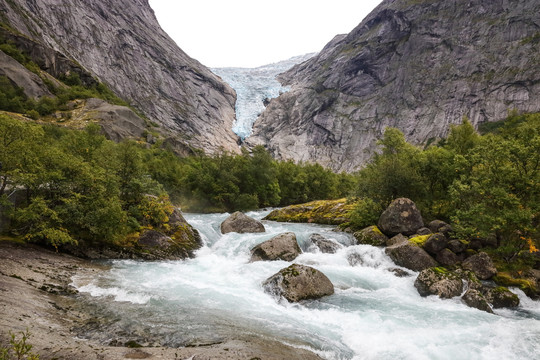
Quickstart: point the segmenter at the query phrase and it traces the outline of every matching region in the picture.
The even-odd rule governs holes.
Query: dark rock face
[[[330,280],[321,272],[311,267],[297,264],[294,264],[281,270],[266,280],[263,284],[264,289],[266,292],[275,296],[281,296],[291,302],[297,302],[302,300],[315,299],[334,294],[334,287]]]
[[[322,236],[323,235],[317,234],[311,234],[309,239],[312,243],[316,245],[322,253],[334,253],[341,248],[342,248],[342,245],[336,242],[327,239]]]
[[[485,297],[478,290],[470,289],[463,295],[462,299],[466,305],[490,313],[494,313]]]
[[[30,71],[18,62],[0,50],[0,76],[5,76],[13,83],[24,90],[25,95],[31,98],[36,99],[45,96],[51,97],[52,95],[43,82],[40,77]]]
[[[463,283],[460,277],[450,272],[442,270],[442,268],[430,268],[428,269],[422,270],[415,281],[414,285],[421,296],[437,295],[442,298],[450,298],[461,295],[463,288]]]
[[[443,221],[439,220],[433,220],[428,224],[428,228],[434,233],[442,233],[446,235],[447,234],[452,231],[452,226]]]
[[[396,264],[415,271],[420,271],[429,268],[437,266],[437,262],[424,250],[416,245],[407,242],[403,242],[393,246],[387,247],[385,251]]]
[[[457,240],[453,239],[455,240],[450,240],[448,243],[448,249],[457,254],[460,253],[461,253],[467,250],[467,244],[459,240]]]
[[[493,308],[511,308],[519,306],[520,301],[517,295],[513,293],[505,287],[495,287],[497,288],[490,289],[486,291],[486,298],[493,306]]]
[[[386,245],[387,246],[391,246],[408,241],[408,238],[401,234],[398,234],[387,240]]]
[[[487,280],[497,274],[497,270],[494,265],[489,255],[484,252],[481,252],[466,259],[462,264],[463,268],[472,271],[479,279],[483,280]]]
[[[315,57],[294,67],[281,76],[282,83],[292,86],[290,91],[273,100],[255,123],[253,135],[247,140],[250,145],[263,144],[278,158],[311,161],[316,161],[335,170],[353,171],[358,169],[368,161],[376,148],[375,143],[387,126],[398,127],[412,143],[425,143],[430,139],[446,136],[450,124],[459,124],[465,114],[474,125],[506,118],[508,109],[529,112],[540,111],[540,59],[538,55],[538,14],[540,10],[540,2],[533,0],[500,1],[476,0],[464,2],[459,0],[435,1],[385,0],[354,29],[348,35],[336,37]]]
[[[48,49],[54,49],[81,64],[83,68],[104,82],[116,93],[136,107],[150,119],[160,125],[159,131],[166,137],[174,137],[186,145],[213,153],[222,148],[228,151],[238,153],[237,137],[231,130],[235,115],[235,92],[207,68],[185,54],[161,28],[147,0],[65,1],[48,0],[34,1],[13,0],[0,2],[0,12],[11,27]],[[49,67],[54,75],[56,66],[62,67],[61,61],[38,64]]]
[[[416,233],[416,231],[424,225],[422,217],[414,202],[406,198],[398,198],[391,203],[388,207],[381,215],[378,222],[378,228],[385,234],[389,236],[393,236],[401,233],[405,235],[412,235]]]
[[[302,252],[297,242],[295,233],[287,232],[276,236],[254,247],[251,251],[252,256],[250,261],[262,261],[267,260],[271,261],[276,260],[292,261]]]
[[[383,234],[376,226],[370,226],[363,229],[353,234],[358,244],[364,244],[376,246],[385,246],[389,238]]]
[[[228,217],[225,221],[223,221],[220,227],[222,234],[225,234],[230,232],[245,233],[254,233],[265,232],[264,226],[261,222],[246,215],[241,212],[235,212]]]
[[[437,253],[435,258],[437,262],[444,266],[450,267],[456,265],[460,260],[458,256],[453,252],[446,248]]]

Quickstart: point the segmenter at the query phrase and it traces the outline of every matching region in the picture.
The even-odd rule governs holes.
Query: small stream
[[[326,359],[534,359],[540,355],[540,303],[530,300],[520,290],[512,289],[520,297],[521,306],[514,310],[497,310],[495,315],[467,307],[458,298],[443,300],[436,297],[421,298],[413,285],[416,276],[396,277],[390,270],[396,267],[382,249],[366,245],[351,245],[352,239],[349,235],[337,232],[330,226],[265,222],[266,234],[220,234],[219,225],[229,214],[185,214],[186,219],[201,232],[205,246],[199,250],[195,259],[180,261],[145,262],[139,261],[111,261],[111,269],[93,278],[77,277],[74,282],[87,306],[92,308],[97,318],[103,319],[99,325],[107,330],[95,331],[92,336],[105,343],[115,339],[134,340],[144,345],[180,346],[217,343],[229,338],[270,338],[293,346],[310,349]],[[295,304],[277,300],[263,291],[261,282],[291,263],[283,261],[249,263],[250,248],[286,230],[295,232],[303,253],[294,262],[315,267],[327,275],[336,287],[335,294],[318,300]],[[322,254],[308,242],[311,233],[318,233],[346,246],[335,254]],[[260,219],[268,212],[253,212],[247,214]]]

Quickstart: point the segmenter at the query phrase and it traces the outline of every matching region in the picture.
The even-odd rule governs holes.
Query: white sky
[[[149,0],[162,27],[187,54],[209,67],[256,67],[287,59],[293,56],[320,51],[335,35],[349,32],[360,23],[367,14],[383,0],[274,0],[268,1],[246,0]]]

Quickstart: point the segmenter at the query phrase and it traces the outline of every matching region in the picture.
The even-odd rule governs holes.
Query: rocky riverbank
[[[40,355],[40,359],[80,359],[84,360],[151,359],[254,359],[320,359],[317,355],[305,350],[290,347],[276,341],[256,338],[250,339],[228,339],[222,343],[205,346],[178,348],[153,347],[133,348],[126,346],[112,346],[81,338],[82,334],[77,332],[92,320],[90,314],[86,312],[80,301],[80,296],[70,284],[74,275],[95,276],[109,267],[67,255],[57,253],[35,246],[18,244],[11,241],[0,241],[0,343],[6,347],[11,332],[18,334],[27,330],[31,334],[28,342],[33,345],[32,351]]]

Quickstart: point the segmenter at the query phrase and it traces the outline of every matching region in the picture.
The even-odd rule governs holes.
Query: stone
[[[267,260],[272,261],[277,260],[292,261],[302,252],[297,242],[295,233],[290,232],[280,234],[258,245],[251,249],[251,262],[258,261],[265,261]]]
[[[467,242],[459,240],[453,239],[448,242],[447,248],[456,254],[461,253],[467,250],[468,245]]]
[[[259,221],[248,216],[241,212],[237,211],[229,216],[227,219],[222,222],[220,228],[222,234],[226,234],[230,232],[245,233],[256,233],[265,232],[265,228],[263,224]]]
[[[498,246],[498,242],[496,234],[492,234],[485,237],[479,239],[480,242],[483,248],[484,247],[497,248]]]
[[[391,272],[397,277],[407,277],[412,275],[408,272],[402,269],[398,268],[387,269]]]
[[[385,248],[385,253],[398,265],[414,271],[420,271],[428,268],[437,266],[437,262],[424,250],[418,246],[407,242],[401,243]]]
[[[322,253],[328,253],[332,254],[334,253],[341,248],[342,248],[342,245],[338,243],[331,240],[325,239],[322,235],[318,234],[311,234],[309,239],[313,244],[317,246]]]
[[[364,244],[376,246],[385,246],[388,239],[388,237],[383,234],[378,228],[377,226],[370,226],[359,231],[354,233],[353,235],[356,240],[357,244]]]
[[[147,248],[157,248],[168,249],[172,244],[172,239],[168,236],[160,232],[151,229],[147,229],[142,232],[139,238],[138,243],[140,247]]]
[[[461,277],[443,268],[429,268],[421,271],[414,283],[414,285],[420,295],[423,296],[436,295],[442,298],[450,298],[461,295],[463,288],[463,283]]]
[[[337,36],[316,56],[280,75],[279,80],[292,89],[272,101],[255,123],[252,136],[247,139],[248,145],[264,145],[277,159],[316,162],[337,171],[353,172],[362,168],[378,149],[376,143],[385,127],[397,127],[411,144],[425,145],[429,140],[444,138],[451,124],[459,124],[465,114],[475,127],[481,123],[506,119],[508,109],[515,109],[519,112],[540,112],[540,67],[529,64],[538,64],[537,36],[540,1],[521,1],[510,6],[501,1],[395,1],[385,0],[347,35]]]
[[[387,240],[386,244],[387,246],[391,246],[408,241],[408,238],[401,234],[398,234]]]
[[[484,252],[481,252],[471,256],[463,261],[462,265],[464,269],[472,271],[479,279],[483,280],[487,280],[491,278],[497,274],[497,270],[488,254]]]
[[[350,212],[355,208],[355,203],[344,198],[335,200],[321,200],[308,202],[308,203],[292,205],[274,210],[267,215],[263,220],[269,220],[281,222],[312,223],[334,225],[339,225],[345,223],[350,222]]]
[[[416,231],[417,236],[418,235],[427,235],[432,233],[432,232],[429,228],[425,227],[423,227],[421,228]]]
[[[460,260],[456,254],[450,250],[446,248],[437,253],[435,259],[435,260],[443,266],[447,267],[451,267],[455,265],[460,262]]]
[[[314,268],[308,266],[296,264],[295,264],[281,270],[263,282],[263,287],[265,292],[278,297],[282,297],[291,302],[298,302],[303,300],[316,299],[334,294],[334,287],[330,280],[321,272]]]
[[[428,238],[424,244],[423,247],[429,254],[434,255],[435,255],[447,247],[448,241],[448,239],[441,233],[435,233]]]
[[[443,221],[439,220],[433,220],[428,224],[428,228],[434,233],[442,233],[446,235],[450,232],[452,231],[452,226]]]
[[[398,198],[393,201],[381,215],[378,222],[378,228],[385,234],[389,236],[393,236],[401,233],[405,235],[411,235],[415,234],[417,230],[424,226],[422,217],[414,202],[406,198]]]
[[[490,313],[494,313],[490,306],[488,302],[482,294],[477,290],[473,289],[469,289],[462,297],[463,302],[470,307],[472,307]]]
[[[514,308],[519,306],[520,301],[518,296],[505,287],[497,287],[486,290],[485,296],[488,302],[492,304],[493,308]]]

